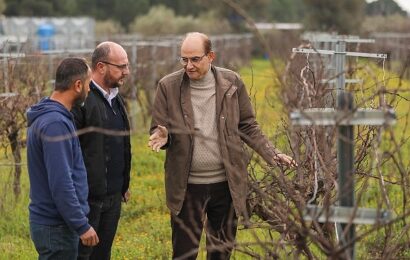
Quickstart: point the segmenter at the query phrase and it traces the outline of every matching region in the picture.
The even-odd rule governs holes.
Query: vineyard
[[[410,194],[410,141],[410,90],[407,62],[389,59],[387,49],[368,46],[372,41],[351,37],[324,34],[309,36],[285,45],[276,39],[267,38],[266,46],[271,46],[266,59],[252,59],[252,48],[256,40],[250,35],[227,35],[213,38],[217,64],[238,71],[245,82],[259,122],[263,130],[278,148],[296,159],[297,168],[269,167],[255,154],[250,151],[248,209],[251,222],[241,222],[233,259],[350,259],[352,255],[360,259],[382,258],[393,259],[410,257],[410,211],[408,202]],[[147,148],[150,108],[157,81],[166,74],[176,69],[180,37],[172,38],[139,40],[124,36],[117,39],[127,50],[132,72],[123,92],[126,97],[132,123],[132,162],[131,201],[123,206],[123,212],[113,250],[113,259],[170,259],[171,242],[168,211],[165,205],[163,177],[164,153],[154,154]],[[1,65],[0,104],[0,138],[1,142],[0,165],[0,243],[1,259],[31,259],[35,257],[35,251],[29,237],[27,204],[29,189],[25,156],[26,109],[49,94],[53,86],[52,76],[59,61],[66,56],[84,56],[89,59],[90,50],[73,52],[49,53],[23,53],[3,58]],[[340,93],[350,93],[352,105],[342,105],[350,99]],[[357,115],[360,108],[375,114]],[[205,260],[205,253],[202,247],[199,257]],[[342,41],[344,49],[337,49]]]

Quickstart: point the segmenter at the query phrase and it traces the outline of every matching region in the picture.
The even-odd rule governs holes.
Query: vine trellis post
[[[347,249],[344,251],[346,259],[355,259],[355,224],[369,224],[384,223],[388,221],[392,218],[392,213],[386,210],[366,208],[358,208],[355,201],[354,186],[354,126],[359,125],[385,126],[394,124],[396,120],[395,112],[391,109],[387,109],[382,103],[379,109],[371,109],[355,108],[353,100],[353,95],[345,90],[345,84],[350,83],[356,83],[361,81],[354,79],[346,79],[345,72],[346,57],[360,57],[382,59],[386,60],[387,54],[352,52],[346,51],[346,43],[353,42],[372,42],[372,40],[361,39],[354,37],[347,37],[335,35],[318,41],[327,41],[331,42],[334,49],[328,50],[324,49],[306,48],[293,48],[292,52],[306,54],[331,55],[335,60],[329,59],[334,67],[335,71],[334,80],[328,80],[327,83],[335,84],[336,88],[336,103],[333,107],[321,108],[311,108],[303,110],[295,110],[290,115],[291,121],[293,125],[305,126],[337,126],[337,164],[338,186],[337,205],[331,206],[326,208],[311,204],[308,204],[304,213],[304,219],[309,221],[326,222],[335,222],[337,234],[340,246]]]

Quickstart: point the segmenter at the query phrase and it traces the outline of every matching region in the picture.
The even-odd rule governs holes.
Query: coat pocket
[[[227,92],[225,95],[225,99],[224,108],[225,113],[224,113],[226,118],[225,122],[228,136],[233,136],[238,135],[238,129],[240,117],[240,109],[238,99],[237,90],[236,92],[237,88],[236,86],[232,86]]]
[[[246,149],[243,142],[238,135],[233,135],[228,137],[228,143],[227,143],[229,154],[231,165],[240,170],[241,171],[246,171],[247,166],[249,162],[249,155]]]

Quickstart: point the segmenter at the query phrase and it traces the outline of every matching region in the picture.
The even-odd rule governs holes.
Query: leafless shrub
[[[4,58],[2,64],[0,78],[1,76],[1,82],[5,83],[1,86],[0,109],[0,113],[2,116],[0,123],[0,139],[5,152],[10,148],[14,163],[8,166],[14,166],[13,191],[17,199],[20,192],[20,184],[21,168],[23,164],[21,153],[21,148],[25,146],[24,133],[26,126],[26,120],[25,113],[28,107],[36,102],[45,95],[48,87],[47,70],[47,64],[41,62],[41,59],[35,56],[23,58]]]
[[[386,87],[395,78],[383,78],[374,72],[374,65],[355,62],[350,64],[344,73],[353,78],[357,73],[368,77],[365,79],[375,84],[362,84],[357,87],[348,85],[347,90],[354,94],[356,107],[375,108],[393,108],[398,110],[400,130],[384,126],[378,127],[361,126],[355,128],[354,145],[355,149],[354,168],[356,207],[367,208],[386,209],[395,214],[391,220],[370,225],[356,225],[356,235],[354,240],[344,246],[337,240],[346,229],[336,229],[334,223],[322,223],[304,220],[304,210],[308,204],[321,205],[326,212],[333,205],[337,205],[339,194],[344,192],[344,188],[338,186],[337,163],[336,148],[337,126],[331,127],[296,127],[289,124],[285,115],[282,127],[286,134],[289,147],[299,165],[294,169],[279,167],[270,168],[256,158],[250,168],[251,174],[249,201],[249,213],[252,217],[250,223],[245,223],[243,228],[258,228],[259,232],[252,232],[256,242],[236,244],[236,250],[257,259],[270,259],[299,258],[318,259],[325,257],[332,259],[350,259],[347,249],[354,243],[362,245],[358,251],[361,257],[390,259],[409,257],[409,236],[408,181],[409,164],[408,153],[409,88],[391,83]],[[279,78],[271,80],[280,83],[280,91],[284,109],[284,115],[295,109],[334,107],[335,102],[334,91],[330,84],[322,83],[324,79],[329,80],[325,67],[326,63],[316,56],[315,65],[308,56],[293,54],[284,71],[272,61],[272,68]],[[233,0],[223,0],[251,23],[252,19]],[[256,30],[254,31],[267,53],[272,53],[264,37]],[[262,250],[253,250],[257,244]],[[274,143],[284,143],[275,138]],[[351,221],[344,227],[352,225]],[[263,238],[262,234],[269,234]]]

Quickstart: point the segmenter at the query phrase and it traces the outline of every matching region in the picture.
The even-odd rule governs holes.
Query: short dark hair
[[[110,51],[110,47],[109,43],[103,43],[96,47],[92,55],[92,59],[91,66],[93,70],[95,70],[98,63],[102,61],[106,61],[108,59]]]
[[[55,88],[56,91],[65,91],[69,89],[75,81],[79,79],[84,80],[86,79],[88,75],[89,67],[86,62],[85,58],[81,58],[69,57],[71,58],[66,58],[62,60],[58,66],[56,71]]]

